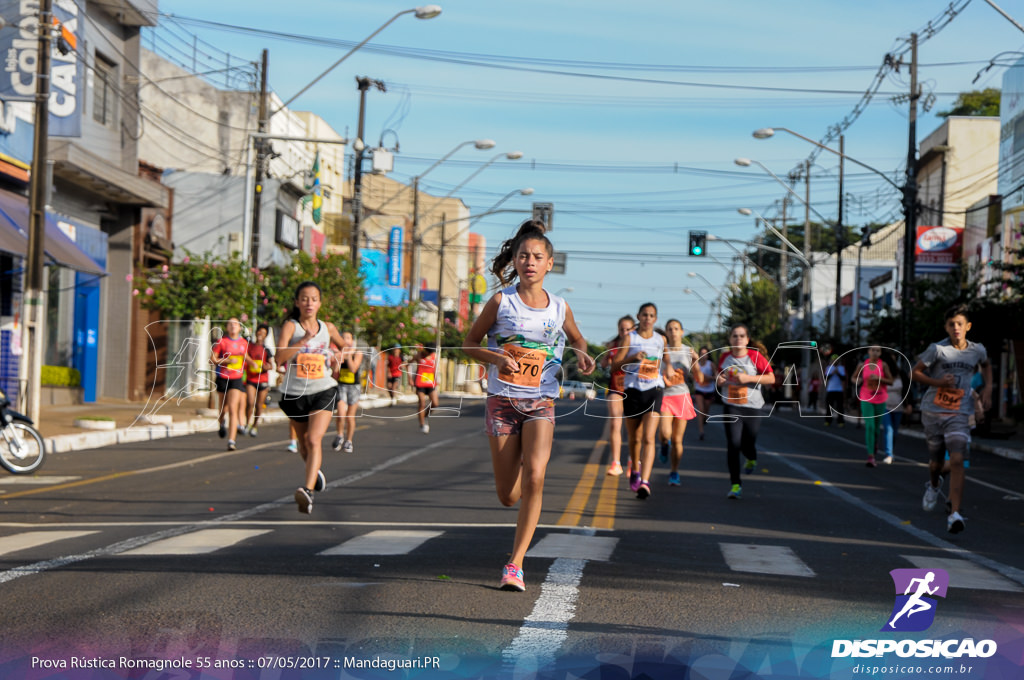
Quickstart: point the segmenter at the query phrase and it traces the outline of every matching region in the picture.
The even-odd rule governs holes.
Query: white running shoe
[[[422,433],[427,434],[429,433],[430,429],[429,424],[424,423],[421,427],[421,429]]]
[[[965,518],[962,517],[959,512],[952,512],[947,519],[947,529],[949,533],[957,534],[963,531],[965,527]]]
[[[939,488],[932,486],[930,482],[926,482],[926,490],[923,496],[922,505],[923,510],[930,512],[934,510],[938,501],[940,493]]]

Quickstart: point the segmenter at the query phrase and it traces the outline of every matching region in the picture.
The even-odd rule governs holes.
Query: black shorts
[[[248,381],[246,384],[255,388],[257,392],[269,389],[269,382],[258,382]]]
[[[388,376],[387,381],[387,383],[389,386],[395,383],[400,382],[401,378],[401,376]]]
[[[416,387],[416,394],[422,394],[428,396],[432,395],[436,388],[437,387]]]
[[[633,418],[641,418],[649,412],[660,413],[663,394],[663,388],[658,387],[642,391],[634,388],[626,388],[623,403],[623,413],[624,417]]]
[[[320,411],[333,412],[337,398],[337,389],[332,387],[322,392],[297,396],[282,395],[279,404],[283,412],[292,420],[305,422],[310,414]]]
[[[235,389],[244,393],[246,391],[244,382],[242,378],[238,378],[230,379],[225,377],[217,376],[215,382],[217,392],[226,394],[228,390]]]

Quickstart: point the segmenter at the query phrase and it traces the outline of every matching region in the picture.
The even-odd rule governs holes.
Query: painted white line
[[[789,547],[781,546],[741,544],[733,543],[719,543],[720,549],[730,569],[734,571],[754,573],[808,577],[815,577],[815,572],[798,557]]]
[[[383,530],[375,530],[318,553],[320,555],[332,556],[341,555],[405,555],[431,539],[441,536],[445,532],[435,531]]]
[[[122,555],[179,555],[206,554],[235,545],[240,542],[253,537],[269,533],[269,530],[215,529],[205,529],[188,533],[183,535],[157,541],[120,553]]]
[[[4,486],[15,485],[43,485],[64,483],[82,478],[78,476],[54,476],[13,476],[5,477],[2,483]]]
[[[920,569],[937,568],[946,570],[950,576],[949,587],[980,590],[991,590],[1013,592],[1023,592],[1024,588],[1001,576],[965,560],[908,555],[900,555]]]
[[[547,535],[535,544],[527,553],[527,557],[564,558],[600,561],[608,561],[619,539],[612,537],[599,537],[591,535],[585,535],[565,533],[552,533]]]
[[[196,522],[133,538],[83,553],[64,556],[23,566],[0,572],[0,583],[5,583],[24,576],[36,574],[90,559],[118,554],[156,541],[181,535],[204,528],[237,522],[286,505],[294,504],[294,497],[290,494],[279,499],[209,521]],[[364,471],[338,480],[327,485],[331,487],[339,487],[355,483],[375,473],[400,464],[436,448],[450,445],[459,440],[471,437],[478,437],[478,433],[472,432],[460,436],[438,441],[402,455],[394,457]]]
[[[9,553],[35,547],[62,540],[99,533],[95,531],[33,531],[0,538],[0,555],[5,555]]]
[[[502,653],[503,666],[516,669],[512,677],[533,677],[534,671],[547,665],[552,661],[567,638],[569,621],[574,617],[579,585],[586,560],[566,558],[559,558],[554,561],[541,588],[541,592],[531,613],[527,616],[514,639]]]
[[[965,474],[965,480],[1017,498],[1024,501],[1024,493],[1011,490],[976,478],[970,475]],[[799,423],[792,423],[791,421],[790,425],[804,429],[811,432],[838,440],[850,445],[859,450],[863,448],[863,442],[858,442],[852,441],[831,433],[818,430]],[[900,456],[894,456],[894,459],[901,462],[909,463],[922,468],[927,468],[928,464]]]
[[[375,527],[436,528],[476,529],[513,528],[517,526],[515,522],[493,523],[414,522],[354,521],[323,521],[303,519],[295,520],[252,520],[242,519],[231,523],[235,525],[280,527],[285,526]],[[177,527],[183,524],[179,521],[149,521],[147,522],[75,522],[49,523],[44,526],[55,528],[114,527]],[[15,522],[0,522],[0,528],[21,528],[34,529],[39,527],[39,523]],[[564,530],[566,525],[539,524],[536,529],[547,530]],[[599,532],[610,532],[614,529],[599,528],[593,530]],[[215,520],[194,523],[198,526]]]
[[[818,482],[817,486],[833,494],[861,510],[878,518],[893,527],[910,534],[923,542],[997,572],[1017,583],[1024,585],[1024,571],[961,548],[911,524],[905,524],[902,519],[870,504],[825,480],[802,465],[789,459],[785,455],[771,451],[764,451],[763,453],[778,460],[812,480]],[[940,521],[937,517],[936,522]]]

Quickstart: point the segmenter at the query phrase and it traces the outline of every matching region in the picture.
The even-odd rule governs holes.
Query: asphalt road
[[[13,678],[43,663],[188,659],[192,663],[179,677],[397,677],[381,665],[391,660],[403,677],[528,677],[535,670],[548,677],[727,677],[740,668],[768,677],[849,677],[856,659],[831,659],[833,640],[879,638],[895,601],[890,569],[945,569],[951,585],[927,631],[902,636],[991,639],[1020,656],[1024,581],[1024,474],[1019,463],[989,456],[974,456],[965,497],[966,532],[948,535],[943,512],[923,512],[924,442],[902,436],[894,465],[865,468],[861,430],[824,428],[819,421],[775,413],[761,428],[757,471],[745,477],[743,500],[729,500],[723,427],[710,422],[703,442],[693,422],[686,436],[681,488],[667,487],[667,467],[656,464],[652,497],[641,502],[628,490],[626,478],[607,477],[601,406],[562,400],[540,526],[526,564],[527,593],[500,592],[496,584],[512,543],[516,510],[500,506],[495,495],[480,401],[465,401],[457,417],[433,418],[430,435],[421,434],[409,406],[377,410],[360,419],[355,453],[325,452],[328,491],[317,495],[313,515],[299,515],[291,495],[303,476],[298,455],[286,453],[286,425],[262,426],[260,438],[240,440],[241,450],[227,453],[215,433],[54,455],[36,478],[0,477],[0,590],[5,613],[0,629],[0,674]],[[1000,655],[986,660],[988,671],[1021,662]],[[111,677],[155,677],[119,666]]]

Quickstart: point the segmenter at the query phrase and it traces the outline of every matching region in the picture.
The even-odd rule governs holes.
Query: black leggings
[[[731,484],[741,484],[741,478],[740,453],[749,460],[756,460],[757,456],[756,445],[756,438],[763,419],[759,409],[742,408],[725,405],[722,410],[724,415],[732,414],[741,416],[734,422],[724,422],[727,445],[727,461]]]
[[[825,422],[829,424],[832,422],[833,410],[839,424],[844,423],[844,392],[840,391],[832,391],[826,393],[826,414]]]

